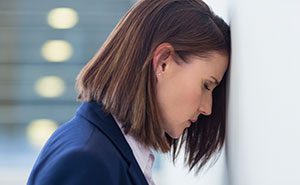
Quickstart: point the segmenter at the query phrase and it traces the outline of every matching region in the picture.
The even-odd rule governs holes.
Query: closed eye
[[[208,91],[212,90],[207,86],[209,85],[205,83],[204,85],[205,89],[207,89]]]

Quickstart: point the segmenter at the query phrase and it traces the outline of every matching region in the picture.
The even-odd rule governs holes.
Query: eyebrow
[[[215,81],[213,83],[217,85],[219,84],[219,81],[213,76],[210,77]]]

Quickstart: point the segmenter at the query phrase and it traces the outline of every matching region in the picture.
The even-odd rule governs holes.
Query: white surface
[[[292,0],[283,1],[275,0],[232,0],[230,9],[231,15],[230,19],[232,32],[232,56],[228,120],[229,119],[228,147],[230,176],[231,181],[230,185],[296,185],[300,185],[299,170],[299,161],[300,151],[299,146],[300,136],[299,132],[300,126],[299,108],[300,98],[300,89],[299,85],[300,73],[299,48],[300,38],[299,11],[300,1]]]
[[[229,0],[204,0],[204,2],[208,4],[208,5],[215,13],[221,17],[227,22],[229,21],[228,6],[229,8]]]

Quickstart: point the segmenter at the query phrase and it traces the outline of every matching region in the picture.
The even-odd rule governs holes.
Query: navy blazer
[[[32,170],[27,183],[29,185],[146,185],[148,184],[143,173],[140,168],[129,145],[125,139],[119,127],[111,115],[103,113],[101,104],[94,102],[84,102],[78,109],[73,119],[59,127],[52,135],[43,148]]]

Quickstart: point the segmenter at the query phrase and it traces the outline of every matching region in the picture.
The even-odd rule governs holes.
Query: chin
[[[183,132],[167,132],[167,133],[170,137],[174,139],[178,139],[182,136]]]

